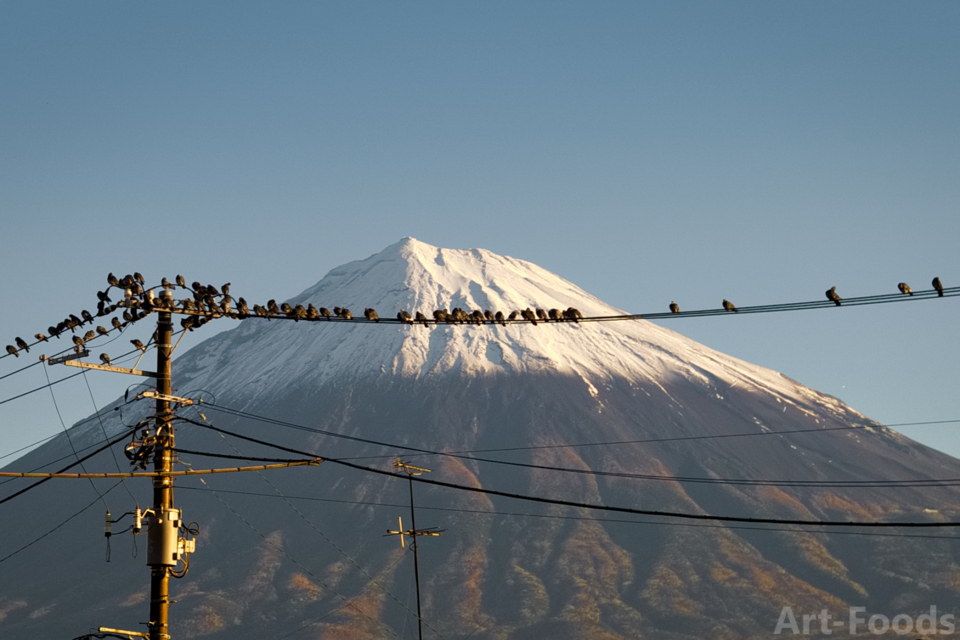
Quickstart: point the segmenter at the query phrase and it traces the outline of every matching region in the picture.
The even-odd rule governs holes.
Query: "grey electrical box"
[[[181,513],[179,509],[164,509],[151,518],[148,528],[147,565],[154,566],[176,566],[178,562],[178,543],[179,537],[178,533],[181,520]]]

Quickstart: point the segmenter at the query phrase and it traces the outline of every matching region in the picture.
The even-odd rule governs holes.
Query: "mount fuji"
[[[177,423],[177,449],[240,456],[252,460],[292,456],[231,435],[241,435],[387,472],[397,457],[431,471],[422,477],[467,487],[596,505],[675,513],[807,521],[936,522],[960,520],[960,490],[939,480],[960,479],[960,461],[918,444],[830,397],[777,373],[711,349],[648,321],[409,325],[248,318],[174,359],[175,395],[203,399],[207,405],[180,409],[192,422]],[[805,527],[696,521],[606,512],[416,483],[416,524],[443,529],[442,536],[418,539],[424,637],[488,640],[550,638],[770,638],[786,606],[799,616],[827,610],[844,621],[851,606],[886,616],[960,612],[960,548],[951,529]],[[201,529],[187,576],[172,585],[171,627],[173,638],[291,639],[415,637],[412,554],[384,533],[410,514],[408,481],[328,463],[313,467],[176,479],[176,502]],[[0,507],[5,522],[1,558],[74,516],[68,523],[0,564],[0,638],[75,638],[98,626],[143,630],[148,611],[144,540],[127,534],[110,537],[111,561],[104,562],[103,511],[119,514],[150,503],[149,481],[52,481]],[[587,317],[623,313],[537,265],[478,249],[452,251],[407,238],[366,259],[339,266],[288,304],[374,308],[386,318],[403,309],[431,316],[433,309],[577,308]],[[151,405],[120,398],[98,419],[87,420],[14,463],[16,470],[53,469],[59,459],[121,433],[152,413]],[[180,468],[245,465],[181,451]],[[108,450],[85,463],[87,470],[116,470]],[[22,486],[13,482],[0,490],[0,498]]]

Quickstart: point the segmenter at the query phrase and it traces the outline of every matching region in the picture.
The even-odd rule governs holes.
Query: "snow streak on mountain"
[[[201,395],[219,405],[300,425],[304,431],[204,408],[207,420],[219,427],[324,456],[389,470],[393,455],[432,469],[431,478],[468,486],[588,503],[677,512],[804,520],[927,521],[960,519],[960,493],[953,487],[854,487],[849,482],[960,478],[960,463],[883,427],[838,401],[772,371],[723,354],[649,322],[410,326],[363,323],[308,323],[254,318],[208,340],[174,361],[174,384],[179,395]],[[883,530],[887,537],[854,535],[873,531],[729,526],[654,518],[632,518],[419,485],[417,526],[440,526],[446,533],[420,542],[425,631],[429,638],[769,638],[785,605],[801,614],[863,606],[871,613],[920,615],[934,605],[949,613],[960,591],[960,546],[951,538],[904,537],[915,530]],[[383,533],[409,514],[406,482],[324,463],[319,468],[177,480],[177,501],[203,530],[189,575],[181,582],[170,614],[176,637],[242,638],[411,638],[411,558]],[[381,316],[456,308],[497,311],[577,307],[586,315],[621,314],[574,285],[530,263],[481,250],[443,250],[408,238],[369,258],[338,267],[289,303],[376,309]],[[129,538],[113,538],[113,562],[102,564],[102,513],[82,514],[40,553],[23,553],[0,565],[0,633],[5,638],[74,637],[94,625],[133,628],[146,617],[144,556],[129,558]],[[2,507],[7,521],[25,522],[0,549],[14,549],[57,524],[59,515],[97,499],[88,485],[52,483]],[[178,448],[274,458],[281,453],[185,423],[178,428]],[[74,443],[91,443],[123,429],[118,411],[103,427],[94,421],[74,427]],[[18,470],[70,453],[62,437],[17,462]],[[132,508],[130,496],[118,488],[106,497],[114,514]],[[123,425],[150,414],[146,403],[123,406]],[[180,453],[179,460],[196,468],[213,466],[210,458]],[[323,434],[330,432],[397,445],[380,447]],[[410,453],[401,446],[458,453],[459,457]],[[142,506],[149,502],[149,486],[133,488]],[[114,462],[106,453],[93,461],[106,471]],[[481,461],[477,457],[533,466],[508,466]]]

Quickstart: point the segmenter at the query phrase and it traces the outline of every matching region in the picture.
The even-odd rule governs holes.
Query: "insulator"
[[[134,516],[135,516],[134,532],[137,533],[141,530],[142,526],[142,514],[141,509],[138,507],[136,507]]]
[[[105,517],[105,537],[110,537],[112,534],[112,524],[111,513],[107,509]]]

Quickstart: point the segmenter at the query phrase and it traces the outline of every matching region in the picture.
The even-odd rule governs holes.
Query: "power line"
[[[570,473],[646,480],[724,485],[769,486],[795,486],[859,488],[960,486],[960,478],[901,480],[861,480],[845,481],[738,479],[710,478],[586,470],[492,459],[466,455],[461,452],[440,452],[335,433],[223,407],[213,404],[205,404],[210,407],[240,417],[247,417],[280,426],[396,449],[403,449],[416,452],[421,455],[435,455],[486,463]],[[711,439],[737,437],[846,430],[872,428],[865,425],[792,430],[779,432],[760,432],[650,439],[612,442],[606,444],[619,444]],[[566,447],[574,445],[548,445],[544,448]],[[528,448],[510,448],[503,451],[523,450]],[[379,458],[386,456],[363,456]],[[342,461],[352,458],[338,458]]]
[[[508,516],[570,520],[658,526],[675,526],[701,528],[711,528],[756,531],[767,531],[795,533],[811,533],[803,529],[790,529],[778,527],[749,527],[729,525],[641,520],[632,520],[549,514],[538,514],[526,512],[492,511],[423,506],[418,505],[418,509],[495,516]],[[839,535],[904,538],[939,539],[953,541],[960,541],[958,537],[917,534],[885,533],[862,531],[832,531],[823,535]],[[288,496],[287,499],[379,507],[400,508],[408,508],[408,505],[378,502],[346,500],[305,496]],[[219,492],[256,497],[277,498],[275,494],[260,493],[235,490],[218,490]],[[180,489],[195,491],[207,491],[207,488],[181,485]]]
[[[647,510],[605,505],[594,505],[566,500],[510,493],[481,487],[472,487],[425,478],[421,476],[414,481],[457,490],[541,503],[602,511],[684,519],[761,524],[784,524],[800,526],[896,527],[901,528],[936,528],[960,526],[960,522],[911,522],[901,523],[782,519],[770,518],[755,518]],[[292,453],[309,456],[314,454],[286,447],[219,428],[212,425],[186,419],[196,425],[245,440]],[[342,465],[357,470],[402,479],[406,477],[391,472],[364,466],[333,458],[322,458],[326,462]]]
[[[70,516],[50,530],[15,551],[0,559],[1,563],[14,556],[40,541],[60,528],[87,510],[98,502],[102,500],[102,497],[108,494],[123,481],[116,483],[102,494],[102,496],[98,493],[98,497],[77,512]]]

